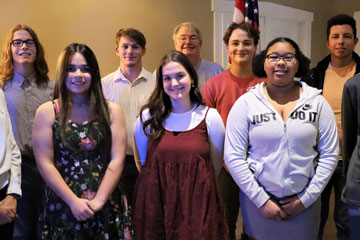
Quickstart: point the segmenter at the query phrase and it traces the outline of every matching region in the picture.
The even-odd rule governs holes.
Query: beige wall
[[[181,22],[188,21],[195,22],[201,29],[203,36],[203,42],[202,57],[212,60],[213,56],[212,46],[213,42],[213,18],[211,10],[211,0],[110,0],[104,1],[88,0],[0,0],[0,42],[1,46],[5,35],[12,26],[19,23],[27,24],[34,28],[45,48],[46,56],[50,70],[50,77],[53,79],[58,55],[65,46],[73,42],[80,42],[88,44],[97,55],[101,70],[103,76],[117,68],[120,62],[114,52],[114,36],[118,29],[126,27],[132,27],[137,28],[143,32],[147,39],[147,52],[143,61],[144,65],[148,70],[153,71],[164,54],[173,48],[171,36],[173,27]],[[328,53],[325,43],[326,37],[326,22],[329,17],[338,13],[346,13],[352,15],[354,11],[360,11],[360,0],[354,0],[270,0],[265,2],[271,2],[312,12],[314,13],[314,20],[312,30],[312,66]]]
[[[331,7],[330,9],[331,13],[335,14],[338,13],[345,13],[351,15],[353,15],[353,12],[356,11],[360,11],[360,1],[358,0],[341,0],[339,1],[332,1]],[[359,33],[358,36],[359,38]]]
[[[153,71],[161,58],[166,52],[173,49],[172,36],[172,31],[175,25],[185,21],[192,21],[199,25],[203,35],[203,45],[202,54],[204,58],[212,59],[213,54],[212,47],[212,38],[213,30],[211,6],[211,0],[109,0],[103,1],[91,0],[0,0],[0,41],[1,47],[7,31],[16,24],[21,23],[31,26],[36,32],[45,49],[46,58],[50,69],[50,77],[54,78],[57,59],[60,52],[71,42],[81,42],[90,46],[95,53],[98,59],[102,76],[115,70],[119,65],[119,60],[115,53],[115,45],[114,38],[115,34],[120,28],[133,27],[143,32],[147,40],[147,52],[143,60],[144,65],[148,70]]]

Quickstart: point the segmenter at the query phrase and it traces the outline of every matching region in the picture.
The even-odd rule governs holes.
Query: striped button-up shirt
[[[7,81],[4,87],[4,91],[5,95],[7,108],[10,115],[14,136],[17,144],[20,150],[21,154],[31,157],[33,156],[32,143],[32,129],[37,108],[43,103],[52,99],[54,87],[54,81],[50,80],[48,84],[44,84],[40,86],[36,85],[36,74],[35,72],[28,77],[27,78],[14,71],[14,77],[9,81]]]

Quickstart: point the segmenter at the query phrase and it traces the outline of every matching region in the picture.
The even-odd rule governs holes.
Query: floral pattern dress
[[[54,101],[54,106],[56,117],[53,127],[54,157],[54,163],[57,169],[69,187],[78,197],[85,198],[90,200],[94,198],[107,168],[108,162],[103,160],[103,149],[106,149],[104,136],[99,130],[97,121],[91,122],[83,125],[68,121],[65,132],[65,137],[71,147],[66,147],[61,140],[57,106]],[[44,225],[42,239],[125,239],[123,240],[133,239],[130,215],[126,196],[121,191],[120,183],[114,191],[108,201],[100,211],[96,212],[93,217],[85,221],[77,221],[73,215],[69,206],[48,187],[46,191],[46,202],[44,214]],[[96,136],[91,138],[89,132],[91,128],[91,132],[96,132]]]

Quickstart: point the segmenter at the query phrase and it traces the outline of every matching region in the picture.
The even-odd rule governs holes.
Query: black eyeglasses
[[[267,58],[269,62],[274,63],[275,63],[281,60],[282,58],[285,62],[289,63],[292,63],[296,58],[296,54],[290,53],[286,53],[282,55],[281,55],[274,53],[270,53],[264,58]]]
[[[19,47],[23,46],[24,42],[25,43],[27,47],[34,47],[36,46],[36,42],[34,40],[30,39],[24,40],[19,39],[15,39],[11,41],[11,44],[15,47]]]

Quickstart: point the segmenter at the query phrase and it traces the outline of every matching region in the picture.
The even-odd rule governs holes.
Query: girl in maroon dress
[[[137,151],[142,168],[135,187],[133,223],[135,234],[135,239],[180,239],[213,240],[228,239],[228,231],[222,202],[216,177],[221,167],[222,159],[224,135],[224,125],[218,112],[214,109],[206,107],[202,102],[201,95],[197,86],[198,82],[197,74],[188,59],[182,52],[172,51],[164,56],[157,71],[157,84],[148,102],[142,109],[135,126],[135,139]]]

